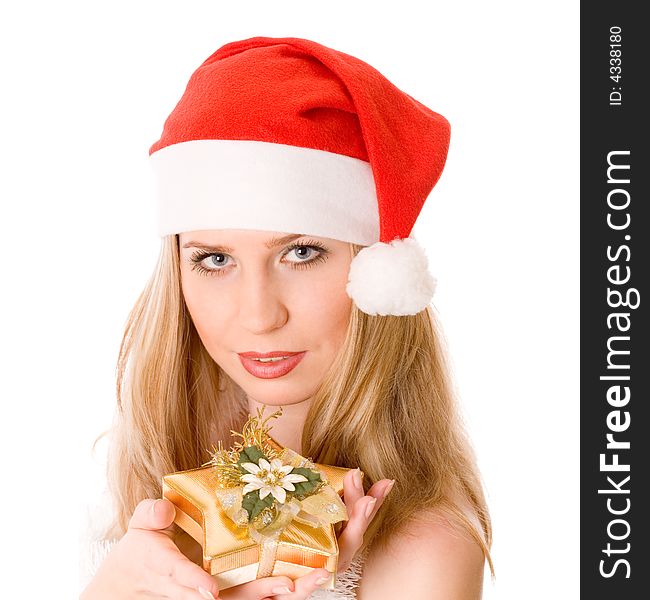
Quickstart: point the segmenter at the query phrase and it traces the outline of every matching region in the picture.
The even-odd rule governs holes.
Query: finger
[[[201,591],[176,584],[172,584],[163,590],[163,597],[175,600],[216,600],[218,597],[206,591],[201,592]]]
[[[317,569],[312,572],[295,580],[295,591],[292,595],[287,596],[287,600],[305,600],[310,596],[312,592],[325,583],[330,579],[331,573],[325,569]],[[276,600],[284,600],[281,596]]]
[[[343,572],[347,569],[354,556],[363,543],[363,536],[370,520],[365,515],[368,509],[378,502],[376,498],[366,496],[357,502],[354,507],[346,526],[338,538],[339,554],[337,572]]]
[[[364,493],[361,478],[360,470],[358,468],[348,471],[344,477],[343,482],[344,491],[343,494],[343,500],[349,517],[356,503],[363,497]],[[347,525],[348,521],[344,521],[339,524],[337,535],[340,535]]]
[[[136,507],[128,525],[128,529],[160,530],[169,528],[173,522],[175,515],[175,509],[173,504],[167,499],[144,499]]]
[[[183,556],[173,564],[172,576],[177,583],[183,586],[197,590],[199,587],[216,598],[219,593],[218,581],[203,569],[185,557]],[[207,593],[204,597],[210,597]]]
[[[376,498],[377,500],[370,515],[367,515],[364,511],[364,516],[369,523],[372,519],[379,509],[385,498],[393,487],[394,481],[395,480],[383,479],[372,485],[367,494],[367,496]]]
[[[161,597],[177,600],[216,600],[217,596],[211,594],[207,592],[203,592],[203,593],[196,588],[193,589],[185,586],[180,585],[174,582],[167,582],[164,588],[160,588]]]
[[[369,495],[376,497],[381,501],[387,494],[392,489],[394,480],[386,479],[382,479],[373,484],[367,493]]]
[[[343,500],[348,510],[351,510],[358,500],[364,496],[364,492],[361,480],[360,470],[358,468],[348,471],[343,479],[344,491]]]
[[[294,582],[289,577],[279,576],[277,577],[265,577],[219,591],[219,598],[222,600],[251,600],[255,599],[260,600],[279,595],[285,595],[292,600],[294,600],[294,596],[289,595],[294,591]]]

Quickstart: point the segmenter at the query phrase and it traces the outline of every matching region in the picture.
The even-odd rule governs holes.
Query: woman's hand
[[[162,598],[176,600],[198,600],[216,598],[227,600],[305,600],[330,574],[324,569],[317,569],[295,580],[282,576],[261,578],[219,592],[217,580],[184,555],[173,541],[175,508],[168,499],[145,499],[138,504],[129,523],[128,531],[112,549],[89,584],[80,596],[80,600],[129,600],[143,598]]]
[[[360,472],[357,468],[348,472],[344,478],[344,502],[348,512],[349,520],[345,522],[342,529],[338,535],[339,554],[338,563],[338,572],[342,573],[348,568],[362,544],[365,531],[393,485],[394,480],[384,479],[378,481],[369,489],[368,494],[364,496]]]
[[[176,600],[201,600],[210,596],[199,591],[199,587],[217,596],[218,587],[214,578],[183,555],[173,540],[174,534],[173,521],[176,509],[168,499],[144,499],[137,505],[130,520],[127,532],[111,550],[82,594],[79,600],[129,600],[141,598],[172,598]]]

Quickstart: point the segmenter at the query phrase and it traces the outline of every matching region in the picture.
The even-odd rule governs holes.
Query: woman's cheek
[[[217,306],[229,306],[220,296],[220,303],[215,302],[211,295],[200,282],[194,281],[190,275],[183,282],[183,291],[185,302],[193,322],[201,338],[205,342],[215,334],[215,329],[218,329],[219,324],[218,320],[220,312],[217,310]]]
[[[313,296],[310,302],[303,302],[304,312],[301,321],[305,323],[310,323],[313,329],[320,329],[320,335],[328,341],[330,345],[336,346],[341,344],[344,339],[351,314],[352,301],[345,291],[334,293],[329,289]]]

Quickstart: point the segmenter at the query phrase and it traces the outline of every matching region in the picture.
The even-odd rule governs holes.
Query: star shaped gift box
[[[202,467],[163,475],[162,486],[163,496],[175,504],[176,512],[174,522],[200,544],[203,550],[203,568],[216,578],[220,591],[262,577],[283,575],[295,579],[317,568],[325,568],[333,574],[320,589],[335,589],[338,560],[338,547],[335,524],[349,519],[342,499],[344,475],[351,469],[314,463],[277,443],[269,434],[264,422],[281,414],[281,410],[262,421],[263,410],[255,417],[250,417],[242,432],[230,432],[244,439],[229,450],[215,449],[211,460]]]

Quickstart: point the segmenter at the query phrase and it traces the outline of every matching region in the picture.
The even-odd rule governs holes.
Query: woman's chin
[[[251,390],[250,393],[246,390],[246,396],[251,400],[257,403],[272,407],[275,406],[288,406],[300,404],[310,399],[312,394],[308,393],[301,393],[295,390]]]

